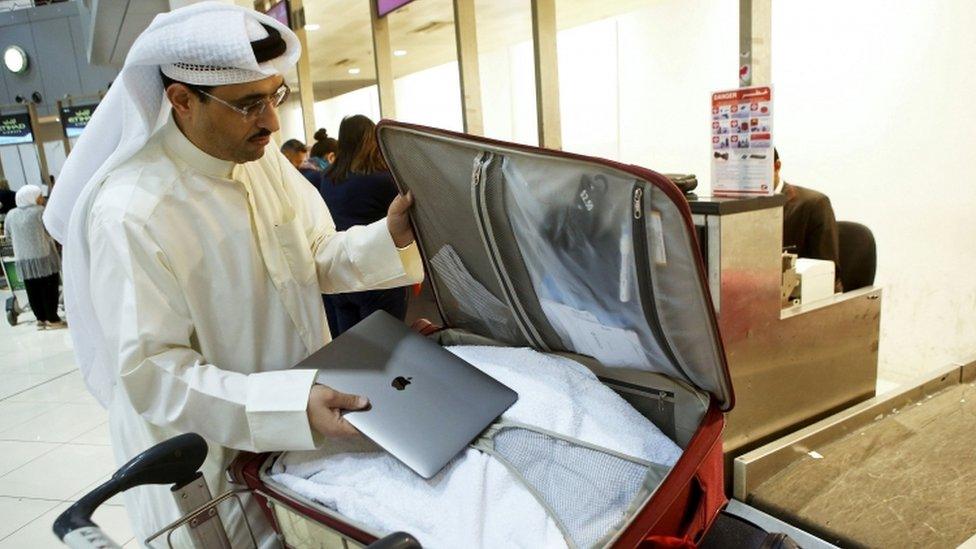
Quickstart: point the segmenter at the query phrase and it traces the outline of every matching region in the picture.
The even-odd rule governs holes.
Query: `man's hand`
[[[310,392],[307,413],[311,427],[319,433],[327,437],[354,436],[360,433],[340,415],[342,410],[360,410],[368,406],[368,401],[365,397],[345,394],[324,385],[314,384]]]
[[[388,228],[395,244],[399,248],[403,248],[414,242],[414,236],[407,211],[413,206],[413,198],[412,193],[408,191],[406,194],[401,194],[396,197],[391,204],[388,210],[387,220]]]

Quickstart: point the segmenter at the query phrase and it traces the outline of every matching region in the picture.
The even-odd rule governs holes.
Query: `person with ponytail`
[[[335,138],[329,137],[326,128],[319,128],[314,135],[315,142],[311,147],[308,161],[322,171],[325,171],[335,160],[338,144]]]

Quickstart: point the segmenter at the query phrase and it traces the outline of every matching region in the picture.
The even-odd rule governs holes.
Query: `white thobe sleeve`
[[[331,214],[318,192],[306,182],[302,181],[304,212],[307,218],[307,232],[316,266],[320,289],[324,293],[339,293],[399,287],[421,282],[424,277],[422,261],[415,242],[401,249],[396,247],[388,229],[386,217],[367,226],[355,226],[337,233]]]
[[[195,331],[181,287],[169,266],[169,260],[143,224],[123,220],[105,222],[90,231],[91,261],[91,291],[97,317],[110,349],[116,350],[121,387],[136,411],[149,422],[181,432],[195,432],[225,447],[257,452],[264,451],[313,449],[319,437],[313,435],[306,412],[309,393],[316,370],[291,370],[246,374],[227,370],[209,363],[190,345]],[[234,314],[230,309],[222,314]]]

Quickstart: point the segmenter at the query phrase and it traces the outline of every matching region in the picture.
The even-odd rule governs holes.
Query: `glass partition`
[[[479,70],[484,132],[487,137],[537,146],[538,140],[531,6],[530,0],[475,0],[475,4],[479,59]]]
[[[562,138],[564,149],[646,166],[661,172],[697,174],[701,186],[709,181],[709,92],[738,86],[738,3],[721,0],[702,0],[692,3],[681,0],[637,1],[557,0],[558,49]]]
[[[452,0],[422,0],[407,5],[393,12],[387,16],[393,53],[392,65],[395,82],[396,118],[401,121],[431,126],[456,131],[463,131],[463,124],[460,85],[457,61],[453,6]]]
[[[370,15],[370,0],[304,0],[306,41],[310,56],[310,63],[314,102],[314,116],[316,129],[325,129],[329,137],[337,139],[340,121],[348,115],[363,114],[376,121],[380,118],[379,102],[377,90]]]

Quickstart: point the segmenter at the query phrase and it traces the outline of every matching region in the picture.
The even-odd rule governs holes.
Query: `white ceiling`
[[[304,0],[306,23],[319,25],[319,29],[306,31],[316,101],[374,83],[375,75],[368,0]],[[452,0],[416,0],[388,16],[392,50],[406,50],[406,55],[393,58],[394,77],[398,77],[455,60],[456,56]],[[486,52],[532,39],[530,0],[475,0],[475,8],[479,50]],[[557,27],[563,29],[647,7],[652,0],[556,0]],[[353,67],[361,71],[354,75],[347,72]]]

